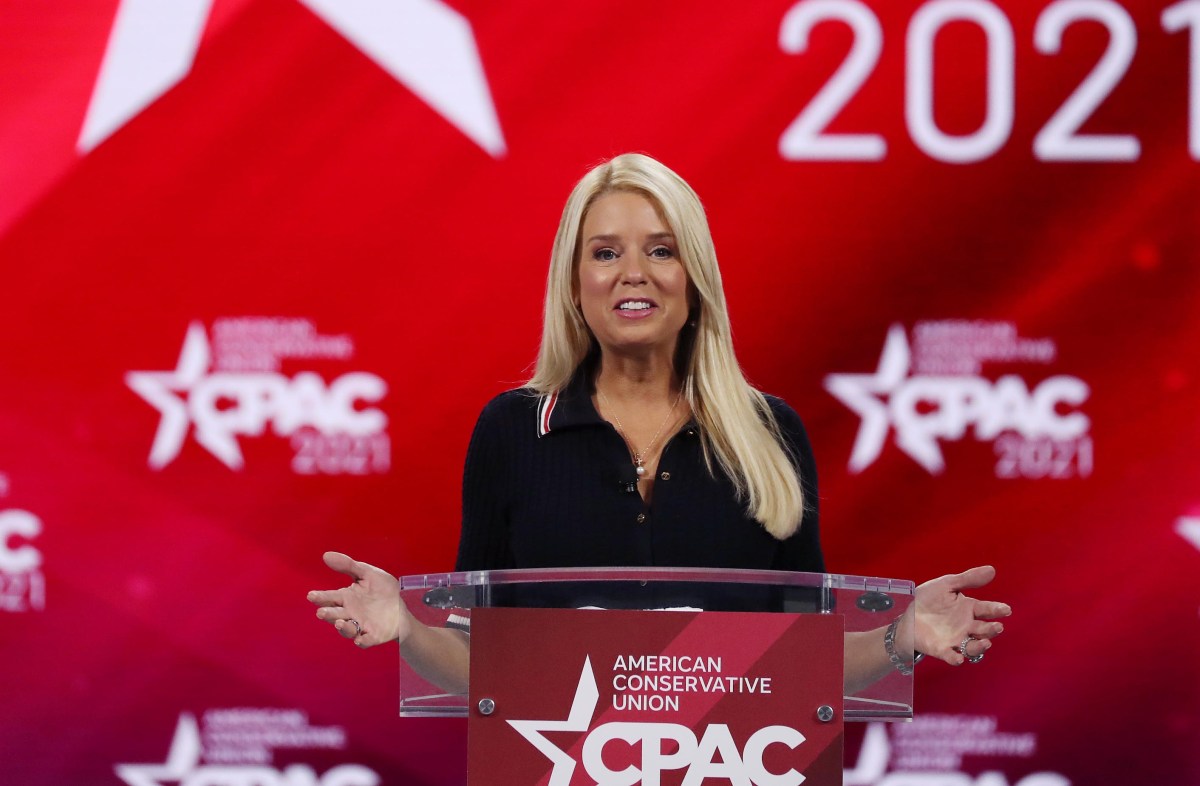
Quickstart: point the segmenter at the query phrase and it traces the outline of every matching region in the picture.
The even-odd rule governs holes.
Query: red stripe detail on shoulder
[[[558,398],[558,393],[556,392],[543,399],[539,420],[539,436],[544,435],[550,431],[550,419]]]

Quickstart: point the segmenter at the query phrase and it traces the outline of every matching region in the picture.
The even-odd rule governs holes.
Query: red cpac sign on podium
[[[842,708],[843,619],[839,616],[765,613],[482,608],[472,613],[471,714],[469,725],[468,786],[635,786],[696,786],[725,783],[734,786],[832,786],[841,782],[843,745]]]

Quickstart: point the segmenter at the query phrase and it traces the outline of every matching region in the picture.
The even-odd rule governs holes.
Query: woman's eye
[[[674,250],[665,246],[658,246],[651,250],[650,255],[655,258],[660,259],[669,259],[674,257]]]
[[[617,260],[617,254],[612,248],[601,248],[593,252],[593,257],[598,261],[610,262]]]

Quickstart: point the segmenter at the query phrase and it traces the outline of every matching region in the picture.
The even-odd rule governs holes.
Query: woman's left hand
[[[963,594],[964,590],[986,586],[995,576],[996,570],[990,566],[981,566],[953,575],[949,575],[923,583],[916,588],[914,644],[916,650],[958,666],[966,661],[977,662],[991,648],[993,639],[1005,630],[1003,624],[996,620],[1011,615],[1012,611],[1007,604],[990,601],[980,601]]]

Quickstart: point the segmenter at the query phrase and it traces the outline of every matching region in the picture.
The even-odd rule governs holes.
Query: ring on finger
[[[975,640],[973,636],[967,635],[962,641],[959,646],[954,648],[963,655],[967,662],[972,663],[978,663],[983,659],[984,653],[973,655],[968,654],[967,648],[970,643]]]
[[[346,621],[354,625],[356,633],[355,632],[355,637],[361,636],[363,632],[360,623],[356,620],[351,618]]]

